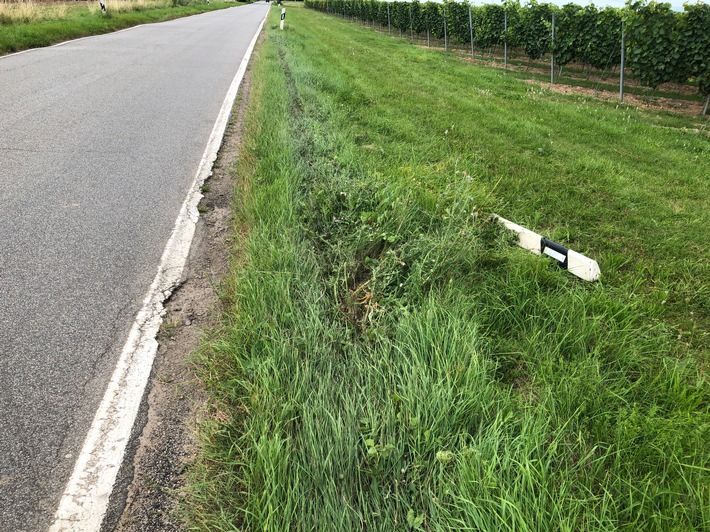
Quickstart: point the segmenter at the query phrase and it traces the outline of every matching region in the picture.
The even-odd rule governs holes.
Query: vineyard
[[[506,56],[509,48],[522,51],[530,60],[538,60],[550,53],[553,82],[556,69],[573,63],[604,71],[628,69],[639,82],[654,89],[667,82],[690,83],[705,97],[704,115],[710,101],[710,4],[685,4],[683,13],[672,11],[669,4],[653,2],[635,2],[622,9],[568,4],[563,7],[532,1],[522,6],[518,1],[508,1],[501,5],[472,6],[467,2],[383,2],[375,0],[305,0],[306,7],[409,33],[443,39],[447,48],[450,43],[488,50],[496,46],[504,47]]]

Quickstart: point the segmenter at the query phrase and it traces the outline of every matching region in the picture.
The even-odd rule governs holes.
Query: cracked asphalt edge
[[[164,313],[164,302],[183,281],[183,273],[199,216],[198,205],[203,196],[201,190],[203,184],[210,177],[238,91],[254,47],[266,20],[268,11],[257,30],[230,86],[215,124],[194,180],[180,211],[172,234],[166,246],[158,271],[132,327],[103,398],[96,413],[54,517],[50,532],[71,531],[97,531],[101,529],[115,484],[151,372],[158,346],[157,337]]]
[[[207,403],[206,394],[193,369],[192,358],[205,336],[220,323],[222,309],[218,293],[222,277],[229,270],[232,242],[240,236],[233,227],[233,202],[237,176],[231,172],[238,158],[243,132],[243,119],[249,99],[251,70],[248,68],[221,148],[201,204],[204,212],[197,226],[183,284],[166,303],[166,316],[158,338],[159,346],[148,393],[142,408],[141,430],[136,431],[132,462],[126,461],[119,477],[123,477],[124,489],[114,494],[110,511],[103,528],[120,532],[181,531],[185,529],[180,518],[181,505],[184,499],[185,473],[199,451],[196,437],[198,421]]]

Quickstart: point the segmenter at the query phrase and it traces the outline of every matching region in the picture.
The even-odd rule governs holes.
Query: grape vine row
[[[471,45],[471,32],[475,47],[486,49],[504,44],[522,49],[531,60],[537,60],[549,53],[554,53],[557,67],[575,63],[602,70],[614,69],[620,65],[622,30],[625,35],[626,65],[642,83],[653,88],[670,81],[696,83],[701,94],[710,100],[710,4],[685,4],[683,13],[672,11],[670,4],[644,0],[634,2],[630,0],[624,8],[602,8],[569,4],[561,7],[532,0],[523,5],[517,0],[507,0],[501,5],[472,6],[468,3],[446,0],[442,3],[411,1],[386,2],[377,0],[305,0],[306,7],[385,26],[404,33],[429,34],[436,38],[443,39],[445,23],[449,42]],[[553,12],[555,16],[555,39],[550,38]],[[469,23],[469,9],[473,26],[473,33]],[[507,31],[504,31],[504,19],[507,15]]]

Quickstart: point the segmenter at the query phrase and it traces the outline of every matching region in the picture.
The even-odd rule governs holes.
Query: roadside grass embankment
[[[224,326],[201,353],[202,373],[213,400],[203,427],[203,456],[194,467],[186,511],[192,527],[207,530],[704,530],[710,522],[710,405],[706,378],[708,338],[708,186],[710,143],[703,122],[534,89],[498,70],[475,66],[375,34],[359,27],[290,5],[284,33],[274,10],[254,62],[252,95],[237,174],[237,233],[233,275],[224,287]],[[493,211],[599,259],[603,281],[586,285],[548,261],[516,249],[510,236],[488,220]]]
[[[98,2],[82,2],[74,4],[47,4],[28,2],[0,2],[0,55],[46,46],[77,38],[108,33],[141,24],[159,22],[219,9],[223,9],[241,4],[234,2],[219,2],[207,3],[199,0],[177,2],[162,0],[106,0],[107,12],[103,14]]]

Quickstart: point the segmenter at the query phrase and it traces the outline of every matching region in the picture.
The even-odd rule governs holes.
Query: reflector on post
[[[541,240],[541,247],[542,253],[558,261],[563,268],[567,268],[567,260],[569,249],[543,237]]]

